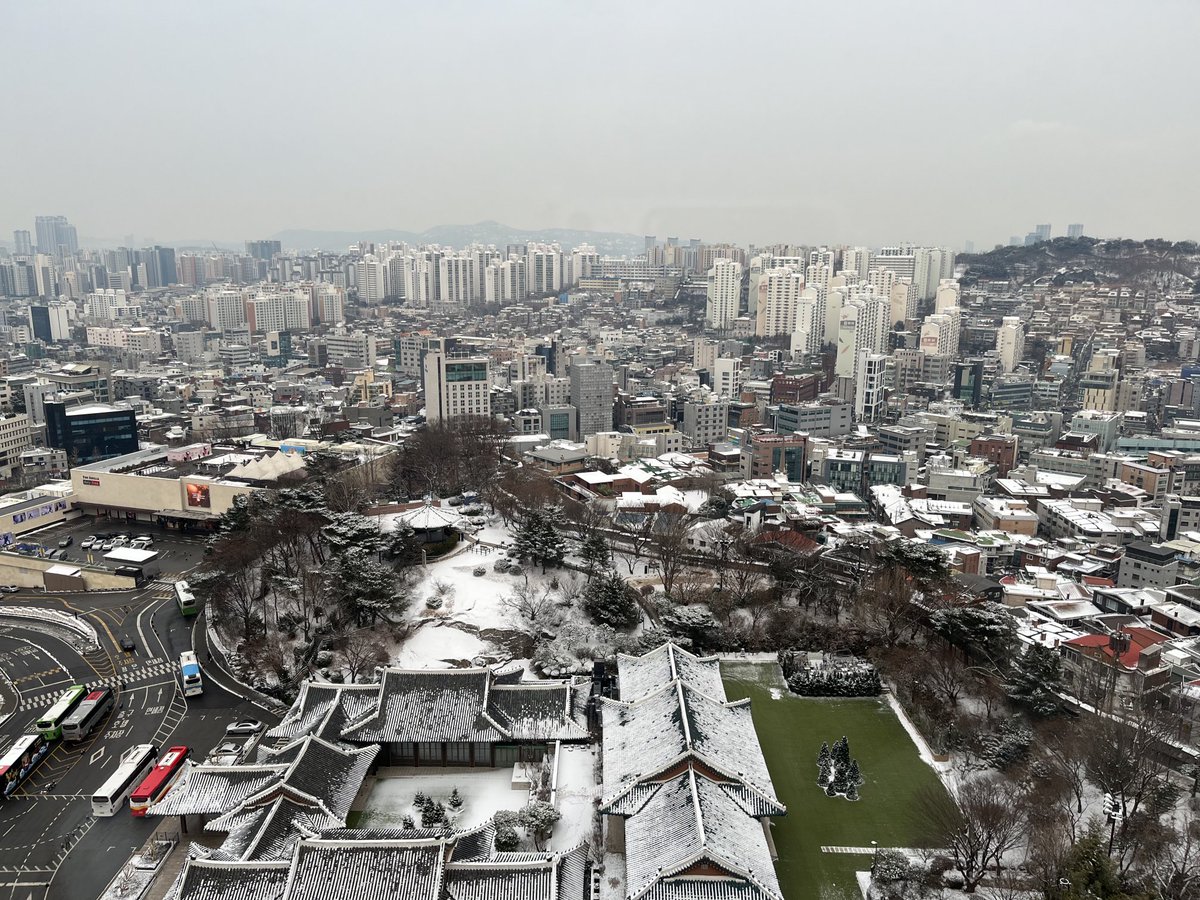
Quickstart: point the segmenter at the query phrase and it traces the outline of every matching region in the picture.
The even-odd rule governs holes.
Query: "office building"
[[[134,410],[101,403],[71,406],[59,401],[45,401],[45,409],[48,446],[65,450],[72,466],[89,463],[137,451],[139,446],[136,419]]]
[[[613,431],[613,370],[610,365],[600,362],[576,362],[570,366],[570,402],[577,410],[577,436],[582,439],[599,432]]]
[[[450,356],[442,349],[433,349],[426,353],[423,363],[426,419],[431,425],[471,417],[486,417],[491,415],[490,396],[490,360],[485,356]],[[611,426],[611,398],[609,409]]]
[[[39,305],[29,306],[29,322],[34,338],[49,343],[70,339],[70,327],[67,308],[55,303],[43,306]]]

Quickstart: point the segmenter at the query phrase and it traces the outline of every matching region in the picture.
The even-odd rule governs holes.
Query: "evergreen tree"
[[[1004,687],[1009,698],[1037,716],[1051,716],[1060,711],[1060,702],[1057,693],[1063,689],[1062,659],[1056,651],[1038,644],[1033,644],[1015,662]]]
[[[405,814],[402,819],[402,828],[405,830],[414,830],[415,824],[413,816]]]
[[[819,786],[824,788],[830,784],[832,777],[832,767],[830,761],[827,759],[819,763],[819,773],[817,782]]]
[[[818,756],[818,766],[831,762],[831,755],[829,746],[827,741],[823,741]]]
[[[864,784],[865,780],[861,773],[858,762],[855,759],[851,761],[848,771],[848,780],[852,787],[855,787]]]
[[[454,788],[448,800],[448,804],[451,809],[457,810],[461,808],[463,804],[463,800],[456,787]]]
[[[561,565],[565,557],[566,551],[566,543],[555,524],[555,517],[543,515],[536,539],[536,553],[535,560],[541,563],[544,572],[548,565],[557,566]]]
[[[634,625],[640,620],[640,609],[634,591],[614,569],[604,575],[592,580],[584,590],[584,609],[597,622],[617,628],[626,628]]]
[[[536,550],[537,537],[541,530],[542,524],[542,515],[535,509],[528,512],[518,526],[514,535],[514,549],[519,557],[523,559],[532,559]]]
[[[850,754],[847,736],[842,736],[833,746],[831,752],[832,760],[836,769],[840,771],[848,769],[850,762]]]
[[[584,563],[584,567],[588,574],[589,580],[595,575],[608,567],[611,561],[611,552],[605,537],[597,530],[593,530],[582,544],[580,550],[580,555]]]

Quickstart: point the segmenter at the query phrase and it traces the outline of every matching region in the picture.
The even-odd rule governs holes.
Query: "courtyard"
[[[729,701],[750,697],[756,731],[779,799],[788,807],[788,814],[775,820],[772,834],[778,853],[777,872],[786,900],[815,900],[825,884],[846,890],[846,896],[859,896],[854,871],[870,868],[870,855],[822,853],[822,846],[883,847],[919,847],[931,845],[912,815],[914,797],[924,788],[942,786],[935,772],[921,760],[916,746],[884,699],[804,699],[788,691],[776,664],[722,662],[722,676]],[[817,755],[823,741],[832,742],[847,735],[853,757],[858,760],[865,780],[857,802],[828,797],[817,785]]]

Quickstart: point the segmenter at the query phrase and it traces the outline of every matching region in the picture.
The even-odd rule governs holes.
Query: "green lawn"
[[[919,759],[917,748],[885,701],[870,699],[807,699],[788,693],[775,665],[722,663],[727,699],[751,698],[753,719],[777,795],[788,808],[787,816],[776,819],[773,835],[779,856],[777,871],[786,900],[815,900],[823,884],[855,888],[854,871],[869,869],[870,857],[821,853],[821,846],[871,846],[872,839],[882,846],[929,846],[909,813],[913,796],[924,786],[940,784],[933,770]],[[852,756],[858,760],[865,780],[857,802],[827,797],[817,785],[816,759],[822,741],[833,742],[845,734],[849,739]]]

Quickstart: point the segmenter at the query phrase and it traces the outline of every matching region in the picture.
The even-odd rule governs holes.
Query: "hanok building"
[[[646,897],[663,900],[703,897],[707,900],[781,900],[782,894],[772,863],[774,855],[768,820],[787,811],[776,796],[751,719],[749,701],[727,702],[716,658],[699,658],[669,643],[641,657],[617,656],[618,700],[601,700],[603,728],[603,801],[607,849],[626,856],[626,895],[631,900]]]
[[[439,670],[383,668],[378,685],[342,686],[306,683],[293,708],[268,737],[293,738],[308,732],[355,745],[380,744],[381,761],[384,765],[505,767],[521,761],[539,761],[553,742],[586,742],[590,738],[586,717],[590,682],[549,681],[521,682],[521,668],[498,672],[485,668]]]

